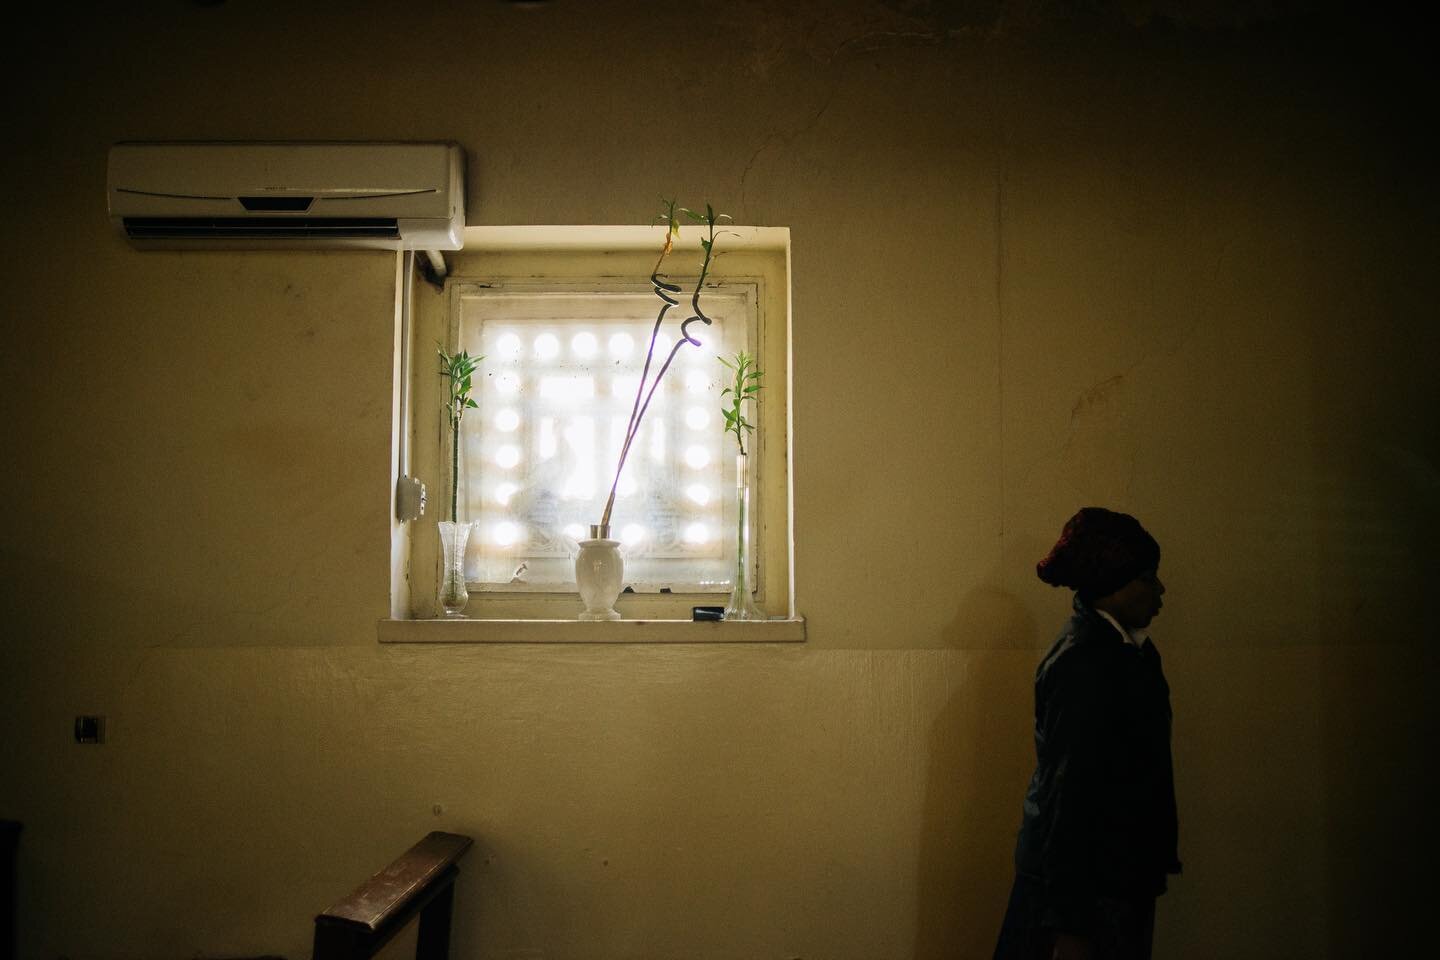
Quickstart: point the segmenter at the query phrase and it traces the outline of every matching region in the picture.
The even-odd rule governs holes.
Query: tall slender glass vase
[[[736,464],[736,561],[732,581],[732,590],[723,615],[725,620],[766,620],[766,615],[755,603],[749,571],[750,567],[750,483],[748,458],[747,454],[738,454]]]
[[[443,564],[440,588],[440,602],[446,617],[455,618],[463,617],[468,601],[468,593],[464,569],[465,555],[472,524],[468,522],[441,521],[438,525],[443,552]]]

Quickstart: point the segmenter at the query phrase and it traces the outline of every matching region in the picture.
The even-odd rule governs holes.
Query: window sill
[[[524,643],[528,644],[619,643],[690,643],[703,644],[726,643],[800,643],[806,640],[805,619],[801,618],[757,621],[626,620],[586,622],[575,620],[498,619],[445,619],[411,620],[384,619],[378,622],[378,638],[380,643]]]

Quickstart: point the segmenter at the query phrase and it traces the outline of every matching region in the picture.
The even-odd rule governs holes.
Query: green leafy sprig
[[[692,221],[706,225],[708,229],[708,236],[699,240],[704,253],[700,275],[693,291],[691,301],[694,315],[685,322],[697,319],[708,325],[713,321],[704,315],[699,306],[699,298],[709,270],[715,258],[714,245],[717,236],[716,227],[721,220],[728,221],[732,219],[729,215],[715,213],[711,205],[707,203],[704,215],[686,208],[680,208]]]
[[[718,358],[720,362],[733,372],[732,385],[721,391],[722,398],[728,395],[730,399],[721,411],[725,419],[725,431],[734,435],[739,446],[739,454],[745,457],[745,433],[753,433],[754,427],[745,417],[743,404],[747,401],[754,401],[762,388],[760,380],[764,373],[755,367],[755,358],[742,350],[730,359]]]
[[[477,403],[470,395],[473,385],[473,378],[484,356],[472,356],[463,350],[455,354],[448,354],[442,346],[436,349],[440,362],[439,376],[448,379],[448,396],[445,405],[451,429],[452,453],[452,474],[450,516],[452,522],[458,522],[458,491],[459,429],[465,410],[477,408]]]

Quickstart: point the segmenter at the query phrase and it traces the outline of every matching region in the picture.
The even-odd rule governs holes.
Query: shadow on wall
[[[1330,956],[1402,956],[1414,950],[1433,897],[1433,864],[1440,840],[1429,792],[1417,787],[1433,764],[1435,723],[1434,678],[1440,675],[1440,658],[1433,641],[1433,614],[1427,610],[1437,571],[1433,546],[1440,537],[1436,507],[1440,473],[1419,449],[1407,449],[1398,441],[1353,437],[1345,450],[1340,442],[1330,444],[1316,515],[1321,568],[1329,572],[1323,604],[1333,643],[1317,649],[1324,686],[1319,702],[1319,737],[1324,781],[1326,920]]]
[[[1032,682],[1041,640],[1033,621],[1015,596],[992,587],[967,594],[946,634],[947,646],[967,648],[961,677],[934,722],[930,735],[928,776],[920,836],[916,960],[990,956],[1012,878],[1014,841],[1019,824],[1022,795],[1031,768]],[[998,637],[975,635],[994,632]]]

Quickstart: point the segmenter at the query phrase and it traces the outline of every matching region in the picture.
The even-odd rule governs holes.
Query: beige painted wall
[[[1161,905],[1157,941],[1168,958],[1356,957],[1413,942],[1435,837],[1417,782],[1433,740],[1426,594],[1437,568],[1433,158],[1411,127],[1426,91],[1403,25],[1237,17],[1221,4],[1099,4],[1084,16],[1059,3],[808,2],[290,4],[237,2],[58,11],[8,28],[4,342],[0,363],[7,516],[0,530],[0,815],[25,821],[19,865],[22,957],[307,956],[312,914],[431,828],[476,835],[460,889],[454,952],[459,958],[924,958],[987,957],[1009,882],[1009,857],[1028,765],[1029,673],[1067,607],[1031,570],[1069,512],[1089,502],[1135,511],[1162,541],[1170,596],[1155,629],[1173,686],[1185,874]],[[103,204],[105,150],[115,139],[458,139],[469,153],[471,224],[643,222],[658,192],[711,201],[741,222],[793,229],[796,584],[811,639],[803,648],[379,647],[373,623],[387,612],[392,257],[382,253],[137,254],[108,233]],[[68,727],[80,711],[110,717],[110,743],[79,748]]]

